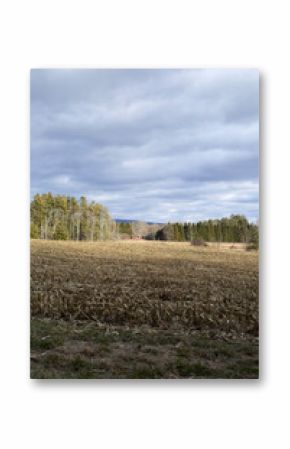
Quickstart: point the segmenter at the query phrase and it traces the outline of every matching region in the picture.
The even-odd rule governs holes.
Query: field
[[[258,378],[258,252],[248,252],[240,245],[213,245],[203,248],[184,243],[148,241],[60,242],[32,240],[31,245],[31,378]]]

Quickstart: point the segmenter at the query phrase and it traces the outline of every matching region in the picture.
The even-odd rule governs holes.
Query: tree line
[[[258,226],[249,222],[245,216],[241,215],[231,215],[230,217],[226,218],[211,220],[199,221],[196,223],[169,223],[160,230],[157,231],[155,238],[158,240],[189,241],[200,239],[209,242],[233,242],[248,243],[252,241],[254,237],[258,235]]]
[[[50,192],[45,194],[36,194],[31,202],[30,212],[31,216],[31,238],[39,239],[70,240],[104,240],[116,237],[116,224],[105,207],[100,204],[93,202],[89,202],[83,195],[78,201],[74,196],[57,195],[53,196]]]
[[[118,223],[119,236],[126,238],[133,238],[137,236],[150,240],[156,240],[179,241],[181,242],[201,239],[208,242],[232,242],[249,243],[258,240],[258,225],[249,222],[245,216],[241,215],[232,215],[229,217],[220,219],[199,221],[195,223],[188,222],[184,223],[177,222],[164,225],[147,225],[141,222],[128,222]]]
[[[30,212],[31,216],[31,238],[37,239],[72,240],[89,240],[89,241],[138,237],[150,240],[187,241],[192,241],[196,239],[202,239],[209,242],[213,241],[222,242],[236,242],[249,243],[258,241],[258,226],[249,222],[244,215],[232,215],[228,218],[200,221],[196,223],[182,223],[150,224],[138,221],[116,223],[111,217],[108,211],[104,206],[93,201],[89,202],[83,195],[78,201],[74,196],[58,195],[53,195],[49,193],[36,194],[31,202]]]

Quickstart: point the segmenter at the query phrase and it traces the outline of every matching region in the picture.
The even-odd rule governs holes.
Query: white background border
[[[73,0],[27,1],[3,0],[0,7],[0,33],[1,75],[0,90],[1,136],[1,323],[1,426],[0,443],[3,448],[77,448],[81,447],[122,448],[178,447],[217,448],[289,447],[288,421],[289,387],[289,275],[287,225],[289,221],[289,199],[287,193],[289,182],[289,17],[286,1],[278,0],[272,2],[219,0],[185,1],[131,0],[113,1]],[[71,381],[29,381],[29,303],[28,290],[29,268],[28,226],[29,186],[29,70],[33,67],[256,67],[261,73],[261,226],[262,234],[261,263],[261,381]]]

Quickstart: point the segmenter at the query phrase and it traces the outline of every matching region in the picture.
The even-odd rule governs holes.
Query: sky
[[[219,218],[235,214],[244,214],[251,222],[258,219],[259,117],[259,72],[253,69],[80,69],[33,69],[31,75],[31,195],[38,193],[68,194],[78,197],[82,195],[107,207],[113,218],[132,219],[155,222],[196,221],[211,218]]]

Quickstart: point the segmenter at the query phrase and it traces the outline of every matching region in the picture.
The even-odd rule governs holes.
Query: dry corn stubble
[[[136,326],[145,324],[158,328],[181,327],[191,329],[216,329],[220,331],[246,333],[258,336],[258,257],[256,252],[237,251],[227,248],[221,249],[211,246],[205,248],[195,247],[187,243],[135,241],[79,242],[59,242],[33,240],[31,244],[31,310],[32,316],[67,319],[92,320],[118,325],[123,324]]]

